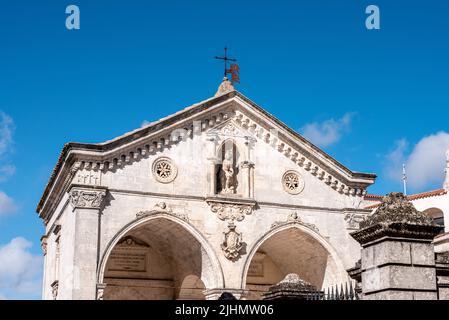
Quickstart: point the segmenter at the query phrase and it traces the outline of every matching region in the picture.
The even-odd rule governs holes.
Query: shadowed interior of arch
[[[439,225],[444,227],[445,224],[444,219],[444,214],[442,210],[438,208],[433,207],[425,210],[423,212],[430,216],[435,224]]]
[[[161,299],[204,299],[205,283],[211,282],[214,275],[209,257],[199,241],[188,231],[178,223],[162,218],[151,220],[133,229],[120,239],[111,252],[106,263],[105,275],[103,282],[107,285],[102,298],[111,300],[120,299],[124,300]]]
[[[246,288],[249,292],[248,299],[261,299],[263,293],[268,291],[269,287],[281,281],[288,273],[297,273],[299,277],[315,286],[319,290],[335,283],[337,278],[336,273],[337,270],[336,265],[328,251],[315,239],[311,236],[297,228],[290,228],[276,233],[264,241],[260,246],[251,261],[246,278]]]

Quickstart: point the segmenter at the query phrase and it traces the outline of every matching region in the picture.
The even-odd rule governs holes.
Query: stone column
[[[216,166],[217,168],[216,162],[217,164],[217,159],[213,157],[214,158],[210,157],[212,158],[208,158],[209,168],[209,188],[208,192],[210,196],[214,196],[217,192],[217,173]]]
[[[361,229],[350,235],[362,245],[361,261],[362,299],[401,300],[437,300],[435,256],[432,242],[435,236],[441,231],[442,227],[435,225],[427,215],[416,210],[402,193],[391,193],[385,197],[375,213],[360,223]]]
[[[254,165],[252,162],[246,161],[242,161],[244,162],[241,162],[240,166],[242,170],[243,186],[244,193],[243,194],[245,197],[252,198],[254,197],[253,186],[253,171]]]
[[[107,188],[95,186],[90,187],[82,186],[72,186],[69,190],[70,200],[75,216],[75,220],[73,251],[73,280],[72,299],[77,300],[83,299],[90,300],[96,299],[97,289],[97,267],[98,261],[100,217]]]

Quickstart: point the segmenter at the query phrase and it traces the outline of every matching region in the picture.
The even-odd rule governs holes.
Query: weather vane
[[[230,59],[227,55],[227,47],[225,47],[224,50],[224,56],[222,57],[215,56],[215,59],[223,60],[224,62],[224,75],[226,78],[227,74],[231,74],[231,81],[233,84],[236,83],[240,83],[239,74],[239,68],[238,64],[235,63],[231,64],[229,68],[228,67],[228,61],[232,62],[236,62],[238,60],[231,58]]]

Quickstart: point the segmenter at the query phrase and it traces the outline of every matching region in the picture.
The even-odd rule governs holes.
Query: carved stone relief
[[[290,213],[285,221],[277,221],[273,223],[271,227],[272,229],[277,227],[283,225],[294,223],[297,223],[302,225],[306,227],[315,231],[315,232],[319,232],[319,230],[314,224],[310,223],[303,222],[301,218],[299,216],[297,212],[293,212],[291,213]]]
[[[189,223],[189,219],[187,214],[186,213],[174,212],[172,208],[164,202],[161,202],[156,204],[152,210],[146,210],[140,211],[136,214],[136,218],[140,218],[142,217],[160,213],[164,213],[172,215],[181,219]]]
[[[97,190],[81,189],[75,188],[70,191],[70,201],[75,208],[92,208],[99,209],[101,206],[104,199],[106,195],[106,190]]]
[[[244,244],[242,241],[242,234],[236,231],[236,227],[232,221],[228,223],[228,230],[224,234],[224,240],[221,247],[226,258],[230,260],[236,260],[240,256],[240,252],[243,248]]]
[[[366,215],[355,213],[346,213],[344,218],[346,222],[347,226],[347,229],[354,230],[358,230],[360,226],[360,222],[364,221]]]
[[[234,204],[230,203],[216,202],[208,201],[211,211],[217,214],[217,217],[221,220],[242,221],[246,215],[250,215],[253,210],[253,206],[249,204]]]

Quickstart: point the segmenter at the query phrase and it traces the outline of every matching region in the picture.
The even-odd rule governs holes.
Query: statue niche
[[[222,194],[233,194],[237,193],[238,189],[238,185],[239,169],[237,165],[238,161],[240,155],[236,146],[232,141],[226,141],[222,146],[219,151],[219,163],[217,173],[217,193]]]

